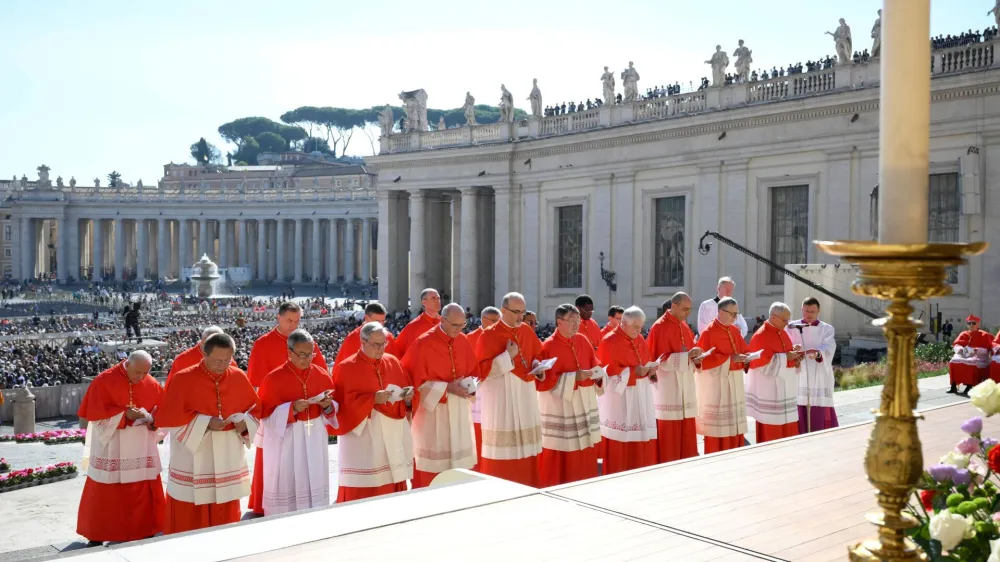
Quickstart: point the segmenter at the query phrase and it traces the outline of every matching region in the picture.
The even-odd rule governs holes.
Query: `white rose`
[[[942,457],[939,462],[943,464],[951,465],[963,469],[969,466],[969,455],[964,455],[954,451],[951,451]]]
[[[990,546],[991,550],[990,555],[987,560],[987,562],[1000,562],[1000,540],[990,541]]]
[[[941,542],[943,551],[950,551],[959,545],[964,537],[968,524],[964,516],[953,514],[949,510],[945,510],[935,513],[931,518],[929,524],[930,537]]]
[[[972,404],[983,412],[984,415],[991,416],[1000,412],[1000,387],[989,378],[972,389],[969,393]]]

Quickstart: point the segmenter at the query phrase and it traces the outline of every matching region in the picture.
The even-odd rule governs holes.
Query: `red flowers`
[[[933,511],[933,501],[935,494],[935,490],[920,490],[919,493],[920,500],[925,510],[929,511]]]
[[[1000,472],[1000,446],[994,446],[989,450],[988,459],[988,463],[989,467],[992,471],[996,473]]]

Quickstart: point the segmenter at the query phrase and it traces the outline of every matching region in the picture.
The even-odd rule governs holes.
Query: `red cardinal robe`
[[[749,349],[738,328],[734,325],[726,326],[714,319],[698,337],[696,344],[700,349],[707,351],[714,348],[713,352],[702,361],[701,371],[715,369],[723,365],[732,355],[749,353]],[[715,437],[705,436],[705,454],[741,447],[744,439],[742,433],[727,437]],[[744,363],[730,362],[729,371],[744,371]],[[707,405],[701,398],[699,391],[699,418],[704,414]],[[742,414],[745,421],[745,410]],[[696,377],[702,376],[699,372]]]
[[[247,376],[255,388],[259,388],[267,375],[287,362],[288,358],[287,335],[283,335],[275,328],[256,340],[251,350],[248,365]],[[262,497],[264,482],[263,476],[264,468],[264,452],[262,441],[257,447],[253,474],[252,487],[249,506],[254,513],[264,515]],[[311,363],[323,370],[329,372],[324,358],[318,344],[314,344],[315,355]]]
[[[792,352],[792,344],[787,332],[783,329],[779,330],[766,321],[751,338],[749,348],[751,352],[762,351],[761,356],[750,363],[749,369],[757,369],[767,366],[776,354]],[[756,421],[756,443],[760,443],[798,435],[798,421],[779,425],[766,424]],[[796,367],[798,362],[790,360],[786,363],[788,367]],[[797,400],[797,393],[784,398],[793,400]],[[797,403],[795,409],[797,414]]]
[[[154,479],[130,483],[104,484],[87,477],[78,509],[77,533],[89,540],[102,542],[109,541],[121,542],[145,539],[163,531],[164,523],[164,496],[161,478],[158,474]],[[153,377],[148,375],[135,385],[129,381],[122,362],[96,376],[87,389],[78,411],[78,416],[92,422],[108,419],[123,413],[130,405],[151,412],[160,404],[163,392],[161,386]],[[133,426],[134,422],[122,416],[117,429]],[[101,468],[107,471],[118,470],[113,465]]]
[[[165,384],[169,384],[172,377],[177,373],[181,371],[194,366],[201,362],[204,357],[203,351],[201,347],[201,341],[193,346],[185,350],[176,356],[171,365]],[[233,358],[230,364],[233,367],[239,367]]]
[[[592,317],[587,320],[582,320],[579,333],[585,336],[595,351],[599,345],[601,340],[605,334],[601,329],[598,324]]]
[[[961,362],[953,360],[949,363],[950,384],[963,384],[971,386],[977,385],[990,375],[989,367],[984,368],[969,362]],[[979,348],[988,350],[988,355],[992,355],[993,339],[989,333],[983,330],[971,331],[967,330],[960,333],[954,342],[952,347],[962,347]]]
[[[417,338],[433,328],[438,326],[440,322],[440,317],[431,317],[425,311],[409,322],[394,340],[387,347],[386,352],[401,360],[407,352],[409,347]]]
[[[391,383],[403,388],[412,385],[412,381],[396,358],[388,354],[375,361],[362,352],[349,356],[336,372],[334,383],[334,398],[339,404],[337,435],[345,435],[355,429],[375,411],[395,420],[401,420],[407,416],[408,409],[403,399],[393,403],[375,404],[375,393],[386,388]],[[403,480],[375,487],[356,487],[339,485],[336,502],[340,503],[379,496],[407,490],[407,482]],[[339,451],[341,458],[340,469],[343,474],[345,453],[343,443]]]
[[[261,407],[258,395],[243,371],[231,366],[221,376],[210,373],[202,363],[177,373],[166,392],[155,419],[158,427],[184,427],[200,414],[224,419],[234,414],[248,412],[254,417],[260,419]],[[168,493],[166,499],[166,517],[164,533],[170,534],[236,522],[240,520],[240,500],[235,500],[219,504],[198,505],[174,499]]]
[[[602,431],[606,456],[604,458],[604,474],[611,474],[656,464],[658,454],[656,435],[655,413],[653,409],[652,389],[648,388],[649,380],[641,384],[635,368],[647,364],[653,359],[642,335],[631,338],[618,326],[602,340],[597,352],[598,359],[604,365],[609,376],[620,375],[627,367],[629,371],[628,388],[620,395],[612,389],[605,388],[601,401],[602,409],[601,413]],[[609,429],[629,434],[629,440],[619,440],[609,436]],[[641,406],[648,397],[648,410]],[[629,393],[635,393],[635,399],[628,397]],[[649,395],[644,395],[643,386]]]
[[[481,402],[475,401],[472,406],[472,417],[476,448],[477,463],[472,470],[479,471],[479,461],[482,457],[482,436],[481,413]],[[484,330],[482,325],[466,335],[474,351],[475,350]]]
[[[658,447],[658,462],[663,463],[698,456],[696,421],[696,417],[686,417],[681,420],[665,420],[657,419]],[[689,352],[694,346],[694,335],[687,323],[681,321],[667,311],[655,321],[649,330],[646,342],[652,357],[659,358],[668,356],[675,353]]]
[[[335,359],[334,368],[352,355],[360,351],[361,347],[360,332],[363,324],[350,332],[345,338],[341,344]],[[395,338],[392,333],[387,331],[386,336],[389,348],[393,345]]]

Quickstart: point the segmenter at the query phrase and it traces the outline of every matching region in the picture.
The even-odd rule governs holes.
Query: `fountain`
[[[207,298],[215,296],[215,283],[221,277],[218,272],[218,267],[206,254],[196,263],[192,267],[192,274],[189,279],[193,282],[193,287],[195,295],[200,298]]]

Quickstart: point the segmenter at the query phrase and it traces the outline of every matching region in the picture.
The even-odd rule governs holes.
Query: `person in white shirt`
[[[717,296],[701,303],[698,313],[698,334],[702,333],[718,316],[718,302],[724,298],[732,297],[735,286],[735,281],[728,277],[723,277],[719,279],[717,286]],[[741,335],[745,338],[748,332],[748,326],[742,314],[738,314],[733,324],[740,330]]]
[[[797,395],[799,434],[839,427],[834,401],[835,380],[832,362],[836,350],[835,331],[833,326],[819,320],[820,302],[814,297],[808,297],[802,303],[802,318],[792,322],[785,328],[793,345],[799,345],[805,354],[798,370],[798,390]]]

